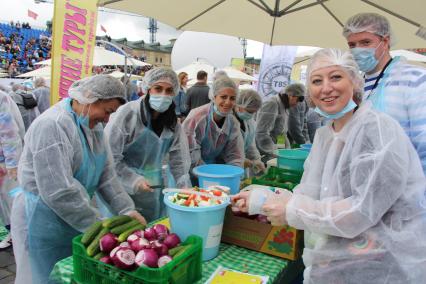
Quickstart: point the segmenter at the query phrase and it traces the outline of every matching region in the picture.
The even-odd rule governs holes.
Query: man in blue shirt
[[[343,34],[347,40],[351,52],[358,64],[361,71],[365,72],[364,100],[370,100],[376,110],[387,113],[399,122],[412,142],[420,158],[424,172],[426,173],[426,69],[421,67],[408,64],[404,58],[398,57],[391,58],[390,49],[393,40],[389,21],[381,15],[373,13],[360,13],[349,18],[343,29]]]

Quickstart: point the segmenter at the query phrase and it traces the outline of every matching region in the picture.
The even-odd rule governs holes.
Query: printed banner
[[[73,82],[80,79],[91,75],[96,36],[97,8],[97,0],[54,0],[54,7],[53,30],[52,39],[53,43],[51,85],[51,104],[54,104],[63,98],[68,97],[68,90]]]
[[[279,93],[289,84],[293,64],[296,53],[297,46],[274,46],[264,45],[258,84],[258,91],[262,98],[266,99]]]

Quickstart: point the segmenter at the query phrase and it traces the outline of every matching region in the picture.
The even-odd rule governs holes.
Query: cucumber
[[[125,215],[118,215],[120,216],[115,216],[105,220],[102,222],[102,226],[105,228],[112,228],[119,225],[126,223],[132,220],[133,219],[129,216]]]
[[[144,230],[146,226],[140,223],[130,228],[124,232],[119,235],[118,240],[120,243],[126,241],[128,236],[130,236],[134,231],[139,230]]]
[[[185,252],[189,250],[192,246],[193,245],[186,245],[181,247],[183,248],[181,249],[176,253],[174,253],[176,254],[172,257],[175,258],[181,255]]]
[[[179,246],[173,248],[168,251],[168,254],[173,257],[174,256],[181,250],[185,248],[186,247],[185,245],[183,246],[179,245]]]
[[[93,240],[95,238],[102,228],[102,223],[103,222],[100,221],[96,222],[89,227],[83,235],[81,242],[83,245],[88,246]]]
[[[96,254],[93,258],[97,260],[99,260],[103,257],[107,255],[103,252],[100,252]]]
[[[92,257],[98,253],[99,253],[100,249],[99,244],[100,240],[103,236],[109,232],[109,229],[107,228],[103,228],[98,234],[96,237],[87,248],[86,251],[88,255],[88,256]]]
[[[114,235],[119,235],[129,229],[135,226],[136,225],[140,224],[138,220],[131,220],[131,221],[121,225],[115,227],[111,229],[111,233],[116,234]]]

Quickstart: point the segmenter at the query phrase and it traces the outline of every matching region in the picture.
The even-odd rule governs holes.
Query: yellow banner
[[[97,0],[54,0],[54,7],[53,29],[52,40],[53,42],[51,84],[51,104],[54,104],[63,98],[68,97],[68,90],[73,82],[80,79],[91,75],[96,36],[97,8]]]
[[[232,58],[231,61],[231,66],[238,70],[243,71],[244,71],[245,61],[245,59],[243,58]]]

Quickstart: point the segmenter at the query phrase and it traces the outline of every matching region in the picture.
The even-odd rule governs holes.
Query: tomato
[[[213,190],[210,192],[212,192],[214,196],[221,196],[222,195],[222,191],[218,190]]]

